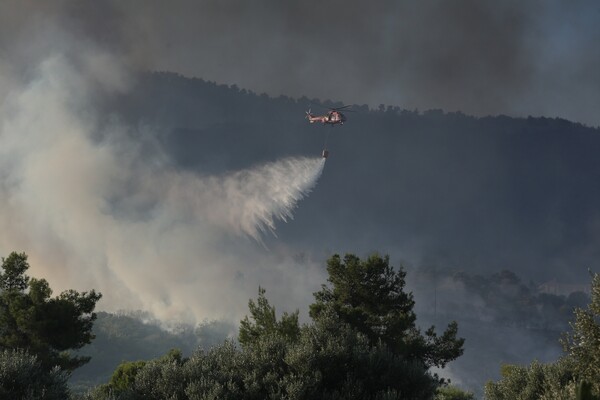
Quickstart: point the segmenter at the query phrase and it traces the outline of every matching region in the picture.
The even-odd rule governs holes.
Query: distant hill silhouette
[[[600,158],[600,130],[560,119],[493,116],[480,118],[438,110],[410,111],[383,105],[374,110],[364,105],[355,106],[345,125],[333,127],[308,124],[303,114],[310,106],[315,113],[342,103],[304,98],[270,97],[241,89],[168,73],[140,74],[131,92],[106,102],[106,112],[132,128],[132,134],[155,135],[176,167],[195,171],[200,174],[219,174],[290,155],[320,155],[327,134],[330,153],[322,178],[313,193],[300,203],[293,222],[277,226],[277,240],[304,251],[327,255],[333,252],[378,250],[412,262],[491,271],[507,268],[519,271],[526,278],[588,282],[587,267],[596,268],[600,253]]]

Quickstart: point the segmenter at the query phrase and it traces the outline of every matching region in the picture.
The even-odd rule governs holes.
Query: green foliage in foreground
[[[7,258],[3,258],[0,275],[0,349],[25,349],[30,354],[35,355],[43,368],[49,370],[57,366],[66,371],[71,371],[87,362],[90,358],[73,356],[68,351],[82,348],[93,339],[92,326],[96,316],[93,312],[96,302],[101,298],[101,294],[94,291],[79,293],[73,290],[68,290],[53,298],[51,288],[46,280],[31,278],[25,274],[29,267],[26,254],[13,252]]]
[[[576,399],[579,400],[600,400],[600,396],[597,396],[593,395],[593,388],[592,390],[593,385],[589,382],[585,380],[581,381],[577,388],[576,393]]]
[[[69,391],[67,383],[68,376],[58,368],[47,370],[37,358],[23,350],[4,350],[0,352],[0,399],[11,399],[34,400],[40,399],[55,400],[66,400],[69,396]]]
[[[261,287],[258,300],[249,302],[250,315],[242,321],[239,334],[240,346],[230,340],[207,351],[199,349],[187,360],[173,354],[152,361],[121,364],[108,384],[98,387],[87,395],[87,399],[313,399],[432,399],[443,381],[428,372],[431,365],[443,365],[462,354],[463,339],[456,339],[456,325],[452,324],[439,338],[431,327],[423,336],[415,325],[412,295],[404,292],[404,272],[390,267],[388,258],[374,255],[363,261],[353,255],[347,255],[343,262],[336,254],[328,262],[329,281],[332,285],[315,294],[317,301],[311,308],[312,323],[299,326],[297,313],[285,314],[278,320]],[[439,399],[469,399],[468,395],[451,389],[443,389],[437,393]]]
[[[592,277],[591,301],[586,309],[578,308],[575,311],[575,320],[571,324],[572,330],[563,337],[562,343],[568,358],[573,361],[574,371],[579,379],[588,381],[592,384],[592,388],[595,394],[600,394],[600,275],[596,273]]]
[[[457,338],[458,328],[456,322],[452,322],[441,336],[437,335],[433,326],[422,333],[416,325],[416,316],[413,310],[414,304],[412,294],[404,291],[406,272],[401,268],[397,270],[390,266],[388,256],[382,257],[375,253],[365,260],[348,253],[343,260],[336,254],[327,261],[328,281],[330,285],[323,285],[321,291],[314,294],[316,302],[310,306],[310,314],[313,319],[318,319],[325,310],[332,310],[340,320],[350,325],[366,336],[371,344],[384,343],[394,354],[422,364],[426,368],[434,366],[443,367],[449,362],[459,357],[463,352],[464,339]]]
[[[190,354],[199,346],[205,349],[210,348],[222,343],[227,336],[231,337],[238,327],[232,322],[206,320],[197,325],[178,324],[170,325],[166,331],[164,324],[153,318],[151,314],[139,311],[114,313],[98,312],[93,328],[95,339],[81,350],[81,354],[92,358],[90,362],[74,371],[69,378],[69,383],[73,391],[80,393],[87,391],[91,387],[108,382],[118,365],[126,360],[150,360],[161,356],[171,349],[176,348],[181,349],[183,354]]]
[[[291,343],[284,337],[278,334],[267,335],[258,339],[251,347],[239,348],[231,340],[207,352],[199,350],[186,360],[179,360],[169,357],[147,362],[129,376],[127,388],[111,384],[96,388],[86,399],[163,399],[167,398],[180,399],[311,399],[315,398],[334,399],[422,399],[431,398],[437,386],[437,380],[423,369],[422,365],[397,357],[383,345],[371,346],[366,337],[330,315],[311,326],[303,327],[297,342]]]
[[[437,389],[435,397],[435,400],[474,400],[475,398],[473,393],[461,390],[460,388],[450,385],[442,386]]]
[[[545,399],[549,400],[574,399],[600,399],[600,275],[592,274],[592,282],[591,301],[586,310],[578,307],[575,311],[575,321],[571,323],[572,331],[566,334],[562,341],[566,353],[557,363],[543,364],[535,361],[530,366],[503,365],[501,372],[502,378],[499,382],[488,382],[485,387],[485,397],[489,400],[530,400]]]
[[[510,400],[518,399],[522,400],[535,399],[553,399],[557,400],[564,399],[574,399],[576,384],[572,365],[568,360],[564,359],[556,363],[544,364],[534,361],[529,366],[503,365],[501,369],[501,373],[502,379],[497,382],[488,382],[485,387],[485,398],[489,400]]]
[[[252,300],[249,301],[249,308],[251,315],[251,319],[247,316],[241,321],[238,340],[242,346],[249,346],[256,342],[259,338],[265,335],[276,333],[286,338],[291,341],[295,341],[299,338],[300,331],[298,319],[299,314],[298,310],[291,314],[284,312],[281,317],[280,321],[276,320],[275,307],[271,306],[265,296],[265,289],[259,287],[259,296],[256,303]]]

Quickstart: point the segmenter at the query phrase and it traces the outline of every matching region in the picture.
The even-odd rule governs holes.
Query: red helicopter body
[[[343,125],[346,120],[346,117],[340,110],[344,109],[351,106],[344,106],[342,107],[334,108],[330,108],[328,112],[324,115],[315,115],[311,113],[310,109],[306,113],[306,117],[309,121],[311,123],[319,122],[325,125],[329,125],[333,126],[338,124]],[[352,111],[351,109],[347,111]]]

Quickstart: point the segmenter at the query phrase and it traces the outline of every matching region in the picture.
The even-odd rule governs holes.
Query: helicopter
[[[316,115],[312,114],[310,108],[306,113],[306,117],[310,123],[320,122],[323,124],[328,124],[332,126],[339,124],[343,125],[346,120],[345,115],[339,110],[344,110],[351,106],[349,105],[335,108],[329,108],[327,114],[323,115]],[[348,111],[353,111],[351,110],[345,110]]]

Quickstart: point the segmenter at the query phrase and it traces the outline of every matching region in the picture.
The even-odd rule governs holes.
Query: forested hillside
[[[325,146],[331,153],[315,190],[294,211],[294,220],[276,225],[276,236],[266,231],[262,243],[249,243],[248,247],[261,247],[260,252],[291,255],[297,268],[323,260],[334,252],[365,254],[377,250],[401,261],[408,271],[407,288],[415,293],[418,327],[443,326],[456,319],[466,340],[464,355],[440,373],[472,391],[480,391],[486,379],[499,379],[501,363],[526,363],[533,359],[550,362],[560,355],[559,335],[566,329],[574,307],[581,307],[589,298],[578,290],[589,284],[588,268],[596,270],[600,193],[596,184],[600,169],[596,155],[600,147],[600,130],[560,119],[495,116],[480,118],[437,110],[411,111],[385,105],[372,109],[365,105],[353,105],[344,126],[327,127],[304,120],[305,111],[321,112],[342,103],[315,99],[272,98],[237,88],[168,73],[141,73],[126,91],[110,92],[94,97],[97,119],[91,134],[100,146],[111,141],[106,135],[130,135],[142,154],[141,168],[153,166],[154,160],[163,167],[197,176],[216,177],[291,155],[319,157]],[[99,314],[94,330],[97,340],[80,351],[94,360],[74,373],[71,382],[78,387],[105,381],[119,362],[155,358],[176,346],[187,356],[198,346],[209,348],[231,333],[231,325],[181,326],[171,333],[161,330],[158,323],[143,323],[130,315]],[[106,198],[103,213],[119,220],[140,221],[151,216],[142,203],[136,203],[134,182],[120,182],[116,193],[126,193],[125,197]],[[285,282],[298,291],[295,298],[309,298],[313,281]],[[541,289],[546,281],[576,289],[570,292],[552,293]],[[236,266],[235,275],[222,278],[244,284],[244,270]],[[163,287],[167,294],[178,288]]]
[[[164,154],[173,166],[201,175],[217,175],[291,155],[319,155],[325,146],[331,152],[317,189],[295,210],[293,222],[277,225],[277,237],[265,234],[266,245],[276,249],[281,243],[297,254],[297,260],[323,259],[333,252],[355,251],[362,254],[376,249],[404,262],[416,271],[414,287],[423,326],[429,322],[443,323],[455,317],[462,324],[467,343],[465,355],[451,366],[451,375],[471,388],[481,387],[486,379],[499,376],[498,362],[526,362],[534,358],[549,362],[561,352],[558,337],[568,320],[575,298],[545,296],[536,291],[545,281],[583,285],[589,281],[588,267],[594,270],[600,254],[596,245],[600,230],[600,190],[597,184],[600,173],[600,130],[561,119],[499,116],[477,117],[437,110],[406,110],[393,106],[354,105],[345,125],[333,127],[311,124],[303,117],[309,108],[316,114],[343,103],[327,100],[283,97],[274,98],[242,89],[168,73],[141,74],[127,93],[107,98],[103,105],[106,123],[129,126],[129,135],[152,139],[148,157]],[[505,271],[514,271],[519,281],[513,288],[505,282],[494,292],[485,281]],[[430,272],[447,270],[451,280]]]
[[[325,107],[342,105],[337,102],[259,95],[234,86],[221,85],[168,73],[142,74],[128,93],[104,102],[108,123],[127,123],[132,135],[154,135],[177,167],[184,167],[202,174],[211,174],[234,170],[288,155],[319,155],[326,142],[331,154],[317,190],[296,210],[294,223],[277,226],[279,239],[301,250],[323,255],[331,251],[353,249],[357,251],[381,250],[409,261],[492,272],[507,268],[516,270],[526,279],[586,282],[588,269],[598,258],[597,240],[600,232],[600,190],[597,184],[600,177],[600,130],[560,119],[495,116],[480,118],[437,110],[408,110],[382,105],[375,109],[362,105],[355,106],[345,125],[333,127],[308,124],[303,115],[309,108],[318,113]]]

